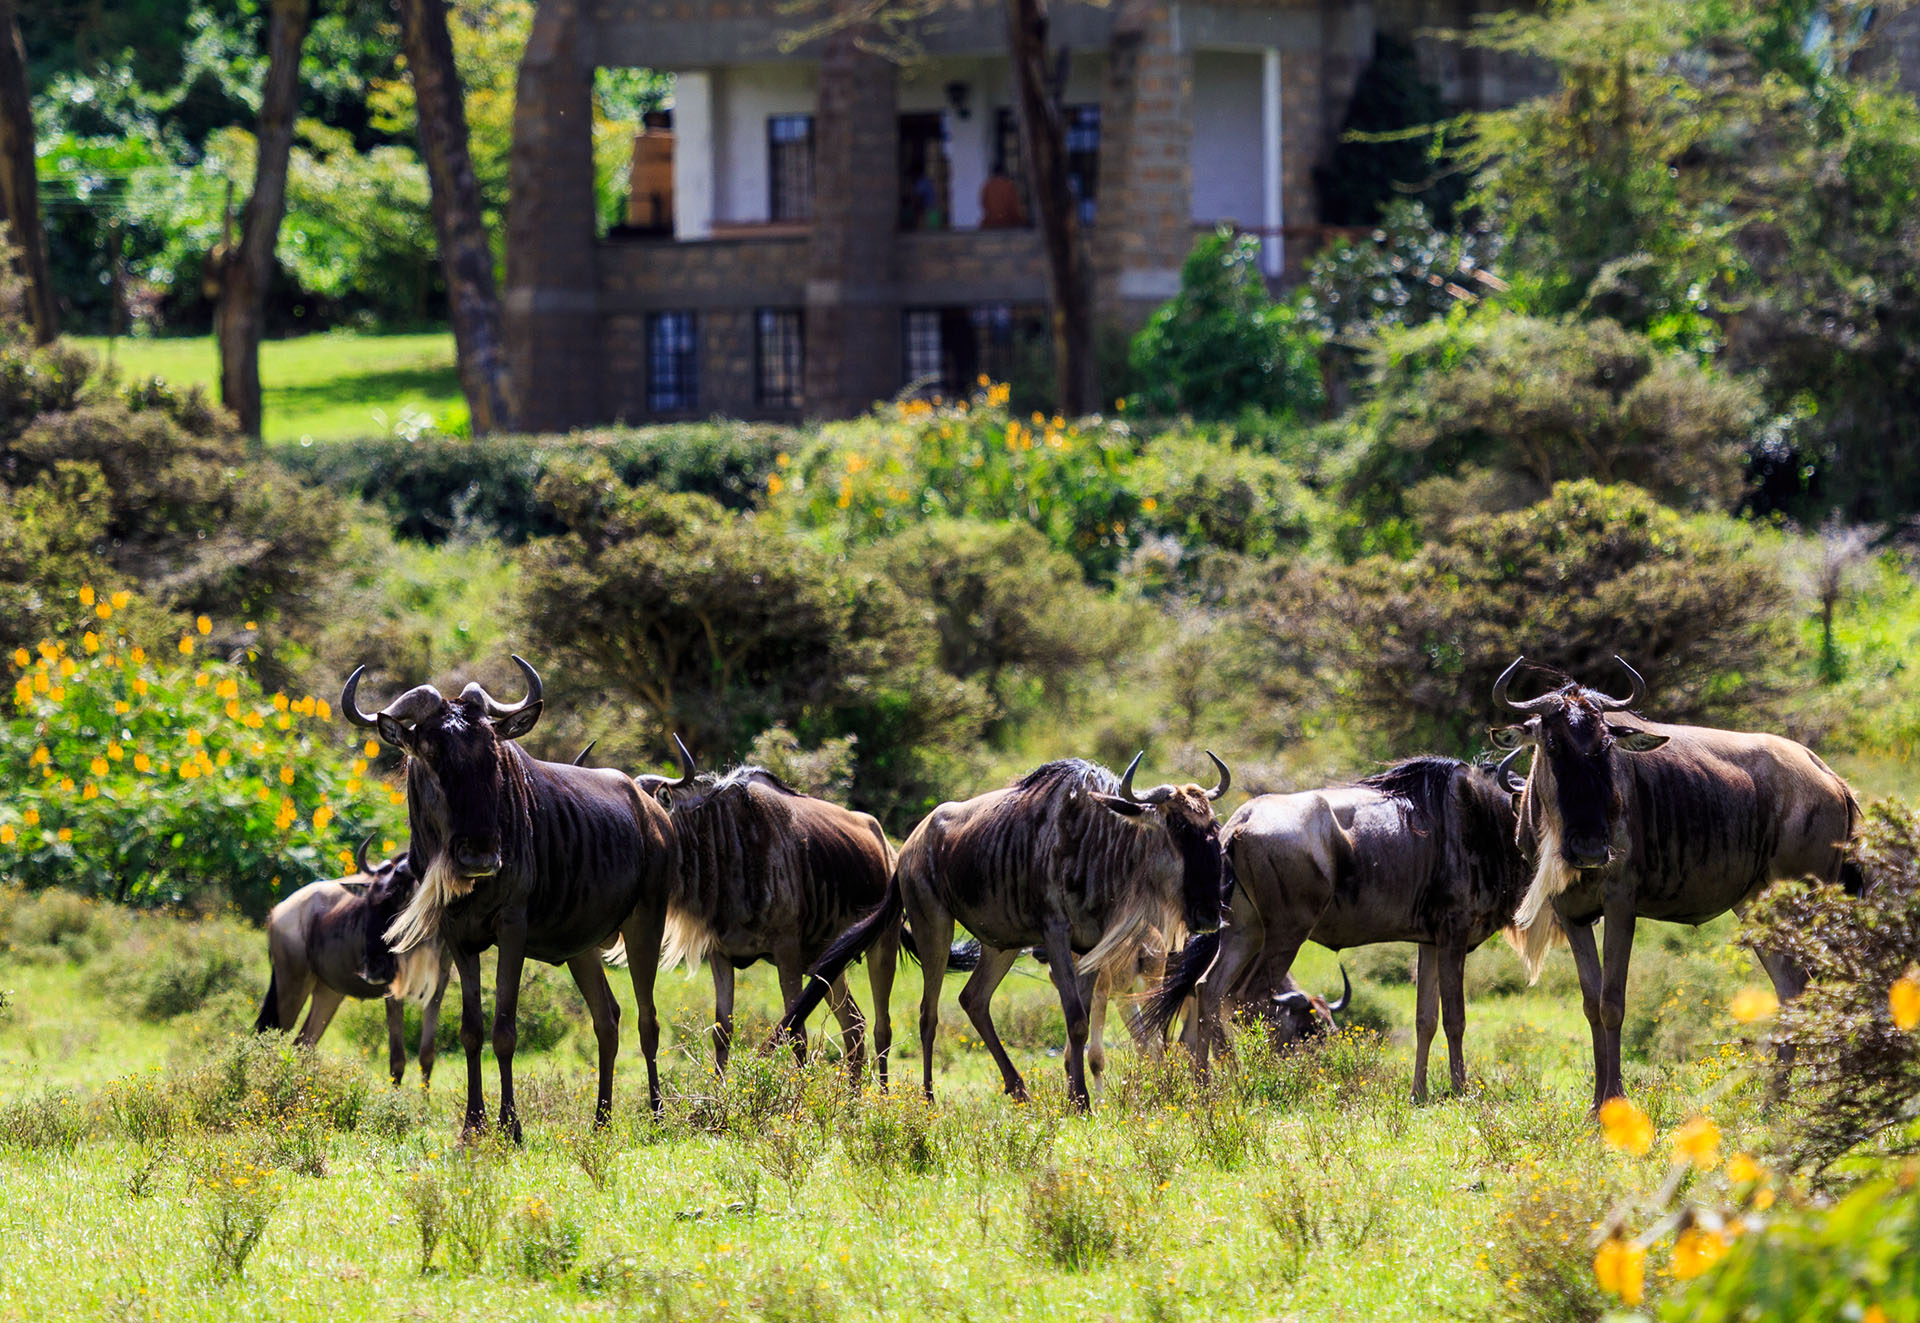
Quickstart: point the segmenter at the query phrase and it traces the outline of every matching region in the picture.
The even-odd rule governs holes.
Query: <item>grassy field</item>
[[[263,343],[261,353],[265,440],[277,442],[326,441],[388,432],[409,410],[439,418],[462,405],[450,332],[374,336],[341,331]],[[123,339],[86,338],[80,342],[131,377],[158,376],[178,385],[204,385],[211,394],[217,390],[218,360],[211,336],[186,339]]]
[[[150,1024],[127,1009],[186,978],[136,926],[90,956],[74,945],[21,946],[20,926],[0,968],[12,1004],[0,1023],[0,1318],[561,1318],[583,1313],[645,1318],[1392,1319],[1551,1317],[1535,1294],[1561,1278],[1592,1295],[1584,1230],[1617,1184],[1658,1180],[1660,1155],[1640,1165],[1604,1150],[1586,1113],[1586,1037],[1565,954],[1527,991],[1504,947],[1476,953],[1469,971],[1469,1094],[1409,1104],[1411,996],[1402,947],[1348,954],[1359,994],[1353,1020],[1382,1027],[1285,1060],[1252,1050],[1202,1090],[1183,1066],[1158,1067],[1117,1044],[1092,1117],[1063,1110],[1057,1003],[1040,967],[1023,964],[1004,986],[995,1016],[1039,1100],[1013,1106],[946,989],[933,1109],[907,1091],[849,1097],[838,1063],[738,1054],[724,1085],[713,1080],[700,1028],[712,1006],[706,975],[661,980],[669,1104],[659,1123],[643,1117],[644,1073],[631,1034],[623,1046],[612,1133],[590,1139],[591,1033],[576,1019],[552,1048],[518,1057],[527,1144],[516,1152],[456,1145],[462,1056],[445,1052],[431,1092],[386,1085],[379,1008],[349,1003],[316,1057],[249,1045],[265,952],[193,1012]],[[1748,1092],[1718,1085],[1733,1048],[1724,995],[1755,976],[1721,922],[1699,933],[1644,926],[1629,1036],[1630,1084],[1663,1128],[1707,1104],[1735,1144],[1748,1142],[1757,1115]],[[917,973],[895,984],[896,1077],[918,1077]],[[740,1042],[763,1036],[775,1009],[769,970],[742,976]],[[264,1231],[238,1280],[221,1280],[217,1239],[264,1209]],[[179,949],[241,953],[258,935],[219,920]],[[1310,987],[1338,986],[1332,956],[1309,949],[1300,970]],[[439,1199],[444,1238],[421,1273],[421,1221]],[[1549,1248],[1515,1249],[1508,1219],[1523,1215]],[[572,1007],[577,998],[549,973],[538,1004]]]

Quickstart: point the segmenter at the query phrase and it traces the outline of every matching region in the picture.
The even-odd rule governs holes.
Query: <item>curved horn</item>
[[[1604,711],[1620,711],[1638,707],[1646,695],[1646,683],[1641,675],[1621,657],[1617,655],[1613,658],[1628,674],[1631,680],[1630,693],[1624,698],[1614,698],[1594,690],[1598,706]]]
[[[357,847],[354,854],[354,865],[357,873],[364,874],[368,873],[367,864],[367,855],[371,845],[378,833],[370,833]]]
[[[1227,765],[1208,749],[1205,754],[1215,765],[1219,773],[1219,781],[1216,787],[1206,793],[1206,798],[1211,801],[1217,801],[1228,792],[1231,785],[1231,772]]]
[[[672,737],[683,770],[681,778],[677,781],[668,783],[670,788],[681,788],[690,784],[697,774],[697,767],[693,757],[676,732]]]
[[[1526,778],[1510,772],[1511,765],[1529,745],[1521,744],[1508,753],[1494,768],[1494,777],[1498,785],[1510,792],[1517,792],[1525,787]]]
[[[1133,777],[1138,766],[1144,755],[1144,750],[1140,750],[1134,757],[1127,767],[1121,779],[1118,791],[1119,797],[1131,803],[1143,803],[1134,792],[1132,786]]]
[[[530,664],[515,653],[511,659],[523,673],[527,686],[527,694],[519,703],[510,705],[501,704],[476,683],[469,686],[469,692],[477,691],[478,696],[482,699],[489,718],[497,721],[518,713],[532,705],[542,701],[543,687],[540,676]]]
[[[1513,700],[1508,697],[1508,689],[1512,679],[1525,663],[1525,656],[1519,656],[1496,680],[1493,690],[1493,701],[1497,704],[1504,704],[1523,712],[1539,712],[1551,707],[1558,701],[1557,696],[1551,693],[1527,700]]]
[[[1343,990],[1339,999],[1328,1003],[1328,1009],[1331,1013],[1338,1014],[1344,1012],[1351,1002],[1351,984],[1343,962],[1340,966],[1343,984]]]
[[[597,738],[583,748],[573,761],[573,766],[586,766],[586,760],[593,749],[597,744]]]
[[[367,728],[374,728],[378,725],[376,718],[363,713],[357,708],[356,697],[358,684],[367,667],[363,664],[355,668],[345,683],[342,693],[339,708],[344,719],[350,724]]]

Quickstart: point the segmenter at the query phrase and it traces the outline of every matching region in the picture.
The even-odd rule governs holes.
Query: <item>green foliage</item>
[[[1301,309],[1331,336],[1347,336],[1387,326],[1417,326],[1506,287],[1488,268],[1500,255],[1503,237],[1482,220],[1463,227],[1456,235],[1440,231],[1423,205],[1403,199],[1386,204],[1376,229],[1363,238],[1338,237],[1311,259],[1305,276],[1309,297]]]
[[[119,948],[105,978],[112,993],[136,1015],[148,1021],[167,1021],[197,1010],[224,991],[239,989],[255,1000],[264,990],[260,981],[263,947],[258,931],[228,922],[183,923],[169,918],[149,918],[137,924]]]
[[[1326,402],[1318,367],[1319,334],[1292,306],[1272,301],[1260,268],[1260,243],[1253,236],[1236,236],[1224,229],[1199,241],[1183,263],[1180,294],[1154,313],[1130,345],[1130,365],[1140,385],[1139,408],[1163,416],[1185,412],[1201,418],[1229,417],[1252,407],[1280,415],[1315,416]]]
[[[1577,1177],[1562,1177],[1536,1169],[1507,1199],[1487,1235],[1488,1250],[1480,1260],[1500,1285],[1497,1317],[1517,1323],[1596,1323],[1608,1312],[1609,1300],[1594,1278],[1590,1240],[1595,1210],[1606,1207],[1611,1191]]]
[[[1767,696],[1785,590],[1771,566],[1749,554],[1735,529],[1684,519],[1633,488],[1579,482],[1559,484],[1546,499],[1522,511],[1468,518],[1403,562],[1379,555],[1345,567],[1299,565],[1273,578],[1251,608],[1266,634],[1275,668],[1305,668],[1355,721],[1380,733],[1388,748],[1470,751],[1479,747],[1491,684],[1516,656],[1605,685],[1616,654],[1647,664],[1650,710],[1677,722],[1750,707]]]
[[[346,836],[329,826],[345,811],[358,831],[369,816],[351,806],[362,784],[323,732],[328,710],[324,701],[266,693],[240,668],[218,661],[158,660],[123,637],[86,631],[75,646],[51,639],[11,657],[15,678],[9,715],[0,726],[0,771],[12,789],[0,812],[0,845],[9,875],[32,887],[62,885],[92,895],[145,904],[224,896],[257,914],[295,885],[344,872]],[[204,641],[190,631],[169,652],[194,653]],[[111,616],[113,603],[86,590],[82,602]]]
[[[1100,1172],[1073,1167],[1050,1169],[1034,1178],[1027,1187],[1026,1206],[1029,1239],[1034,1249],[1059,1267],[1075,1270],[1088,1269],[1111,1259],[1123,1249],[1126,1215],[1130,1210],[1131,1192]]]
[[[1356,81],[1340,136],[1324,166],[1314,170],[1322,223],[1339,226],[1374,225],[1399,202],[1415,198],[1443,212],[1449,212],[1462,190],[1458,178],[1442,170],[1435,158],[1444,153],[1446,110],[1440,90],[1423,75],[1413,43],[1390,33],[1375,32],[1373,57]]]
[[[1430,322],[1416,329],[1383,331],[1369,348],[1371,398],[1363,411],[1346,481],[1348,544],[1378,550],[1384,531],[1403,518],[1430,534],[1474,513],[1514,509],[1538,501],[1558,482],[1578,479],[1635,484],[1666,503],[1692,509],[1727,509],[1737,502],[1741,488],[1740,458],[1760,419],[1762,405],[1753,386],[1702,367],[1608,321],[1544,320],[1505,314]]]

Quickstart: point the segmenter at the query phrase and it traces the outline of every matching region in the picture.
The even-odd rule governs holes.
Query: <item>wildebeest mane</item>
[[[1047,791],[1070,781],[1077,781],[1082,788],[1110,794],[1118,791],[1119,781],[1108,769],[1083,759],[1074,758],[1054,761],[1041,765],[1015,782],[1013,788],[1023,791]]]
[[[1392,798],[1403,801],[1431,818],[1439,819],[1449,796],[1453,777],[1465,764],[1456,759],[1439,756],[1423,756],[1402,761],[1358,781],[1357,785],[1376,790]]]

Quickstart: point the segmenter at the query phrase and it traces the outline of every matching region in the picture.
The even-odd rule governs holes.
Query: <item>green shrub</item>
[[[509,1234],[514,1265],[523,1276],[533,1280],[548,1280],[566,1273],[578,1259],[584,1234],[579,1220],[563,1209],[557,1207],[535,1194],[516,1203],[511,1216]]]
[[[151,1021],[165,1021],[197,1010],[215,996],[230,989],[241,989],[252,999],[264,992],[260,977],[266,965],[265,944],[259,931],[216,919],[191,922],[153,916],[136,922],[128,939],[116,949],[104,976],[108,990],[139,1017]]]
[[[312,1119],[330,1130],[354,1130],[370,1095],[367,1076],[354,1064],[297,1047],[287,1034],[234,1035],[208,1058],[184,1062],[170,1070],[170,1084],[180,1098],[182,1110],[196,1128],[212,1131],[276,1130]]]
[[[1595,1280],[1591,1239],[1596,1216],[1610,1201],[1610,1189],[1584,1178],[1529,1166],[1525,1178],[1504,1201],[1486,1237],[1488,1247],[1477,1261],[1497,1282],[1496,1317],[1518,1323],[1596,1323],[1608,1312],[1609,1300]]]
[[[1180,429],[1159,434],[1144,448],[1134,480],[1141,495],[1141,522],[1149,529],[1176,540],[1189,554],[1223,551],[1264,558],[1300,548],[1309,537],[1316,506],[1297,476],[1283,461],[1228,439],[1235,433],[1224,428],[1225,437],[1197,429]]]
[[[30,1094],[24,1094],[0,1104],[0,1146],[32,1151],[71,1152],[89,1132],[90,1120],[86,1103],[69,1088],[45,1087]]]
[[[203,1233],[213,1276],[217,1282],[237,1280],[284,1198],[284,1189],[269,1167],[255,1159],[245,1147],[222,1143],[203,1153],[194,1180],[203,1219]]]
[[[87,896],[59,890],[30,893],[17,886],[0,886],[0,950],[9,950],[15,958],[81,963],[103,954],[121,940],[124,923],[121,913]]]
[[[904,1090],[866,1096],[845,1112],[839,1129],[848,1161],[860,1174],[858,1181],[890,1182],[897,1172],[924,1175],[936,1170],[941,1157],[933,1109],[920,1096]]]
[[[1250,407],[1278,414],[1315,415],[1326,402],[1318,364],[1319,334],[1294,308],[1271,300],[1260,267],[1260,241],[1252,236],[1236,236],[1224,228],[1198,241],[1182,265],[1180,294],[1154,312],[1130,345],[1129,362],[1139,386],[1138,405],[1142,411],[1163,416],[1186,413],[1205,418],[1230,417]]]
[[[1025,1203],[1029,1240],[1035,1250],[1059,1267],[1071,1270],[1086,1269],[1108,1261],[1121,1251],[1132,1198],[1131,1191],[1112,1178],[1084,1168],[1050,1169],[1027,1183]]]

